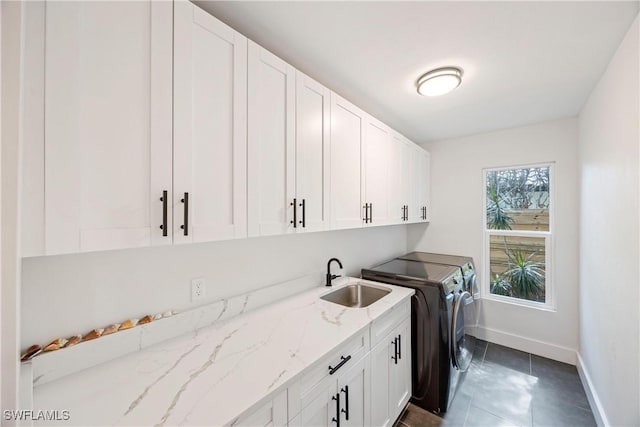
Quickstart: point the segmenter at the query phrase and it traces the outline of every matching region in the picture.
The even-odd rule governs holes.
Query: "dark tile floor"
[[[488,427],[511,426],[560,427],[590,427],[596,424],[575,366],[558,362],[484,341],[478,340],[473,361],[448,411],[441,417],[409,404],[396,424],[396,427],[448,427],[461,426]]]

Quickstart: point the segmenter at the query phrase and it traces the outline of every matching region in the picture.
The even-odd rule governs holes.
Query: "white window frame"
[[[555,241],[554,237],[555,233],[555,162],[545,162],[532,164],[516,165],[488,168],[483,168],[483,209],[482,218],[483,240],[483,278],[481,288],[481,294],[482,298],[499,302],[549,311],[556,311],[555,300],[554,272],[555,266]],[[488,173],[496,171],[527,168],[549,167],[549,231],[513,230],[492,230],[487,228],[487,177]],[[491,294],[490,289],[490,238],[492,236],[536,237],[545,239],[545,302],[539,302],[501,295]]]

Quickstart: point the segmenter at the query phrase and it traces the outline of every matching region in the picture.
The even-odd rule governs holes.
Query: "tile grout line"
[[[488,348],[489,342],[486,342],[486,344],[485,348],[481,362],[481,366],[483,366],[486,356],[486,354],[488,350]]]
[[[472,395],[467,406],[467,408],[463,422],[463,426],[466,426],[471,407],[473,402],[473,398],[475,393],[472,393]],[[481,367],[483,366],[488,348],[489,342],[486,342],[484,351],[481,359],[480,366]]]
[[[532,398],[531,403],[531,414],[530,425],[533,426],[533,421],[534,403]],[[529,375],[533,377],[532,368],[532,355],[533,354],[529,353],[529,357],[530,371]]]

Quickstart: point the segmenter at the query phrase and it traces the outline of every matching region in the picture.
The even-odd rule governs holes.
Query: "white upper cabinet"
[[[365,225],[386,225],[392,223],[389,198],[390,163],[391,147],[391,130],[385,125],[372,117],[367,115],[365,123],[364,143],[362,147],[362,190],[365,213]]]
[[[171,235],[164,236],[160,227],[163,223],[163,190],[170,196],[172,188],[171,166],[172,124],[172,3],[140,1],[136,2],[48,2],[30,6],[29,16],[41,24],[29,29],[28,40],[41,39],[40,48],[25,50],[25,83],[27,90],[37,87],[28,100],[39,103],[46,121],[31,121],[34,115],[25,119],[29,126],[42,129],[40,138],[30,138],[26,143],[24,165],[27,182],[40,182],[22,197],[43,201],[43,209],[25,216],[25,222],[35,221],[45,226],[34,227],[44,236],[25,238],[24,255],[54,254],[171,244]],[[44,170],[30,163],[30,155],[38,151],[44,159]],[[44,81],[42,86],[28,86],[35,80]]]
[[[174,144],[173,171],[174,175],[173,220],[174,243],[210,241],[246,237],[246,151],[247,39],[243,36],[188,1],[176,1],[174,27]]]
[[[162,1],[143,0],[134,2],[30,2],[26,4],[23,48],[22,209],[22,256],[33,256],[211,241],[301,232],[430,221],[429,154],[379,121],[186,0]]]
[[[331,173],[331,220],[333,229],[361,227],[364,222],[365,214],[364,203],[361,199],[361,150],[364,138],[364,125],[366,114],[361,110],[336,94],[331,92],[331,153],[330,157]]]
[[[329,143],[330,131],[330,91],[298,70],[296,76],[296,120],[295,189],[297,209],[296,224],[296,231],[317,231],[329,228],[329,163],[330,147]]]
[[[250,40],[248,52],[248,223],[250,236],[257,236],[281,234],[293,231],[295,175],[295,69],[285,62]]]
[[[415,145],[411,153],[412,157],[412,204],[409,210],[409,221],[414,222],[425,222],[430,220],[430,154],[419,146]]]
[[[400,134],[393,132],[389,160],[389,186],[388,186],[390,213],[390,222],[394,224],[404,223],[408,221],[408,209],[411,204],[413,188],[412,185],[412,163],[413,145]]]
[[[430,178],[431,174],[431,162],[430,153],[425,150],[422,160],[423,160],[423,165],[421,178],[422,180],[422,193],[424,202],[423,203],[425,207],[423,220],[430,223],[431,217],[431,182]]]

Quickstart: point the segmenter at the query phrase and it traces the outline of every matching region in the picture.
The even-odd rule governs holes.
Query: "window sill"
[[[507,297],[503,297],[490,294],[482,294],[479,299],[502,303],[540,311],[553,312],[557,312],[557,308],[553,305],[549,303],[543,303],[531,302],[524,300],[520,300],[515,298]]]

